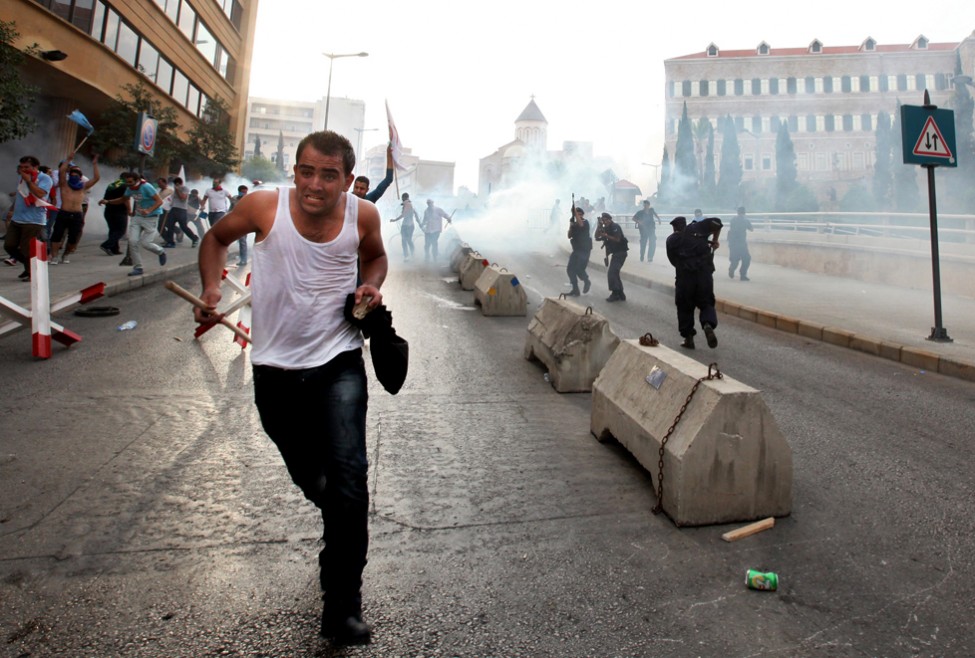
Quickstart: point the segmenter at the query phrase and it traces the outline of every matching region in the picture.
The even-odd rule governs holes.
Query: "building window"
[[[866,113],[861,115],[862,129],[866,131],[872,131],[873,129],[872,114]]]
[[[833,132],[835,129],[835,119],[834,115],[831,114],[823,116],[825,129],[828,132]]]
[[[748,171],[752,171],[754,168],[754,161],[752,155],[745,155],[743,159],[744,170]]]
[[[856,91],[866,92],[871,90],[871,80],[870,76],[866,75],[860,75],[859,78],[859,87]]]
[[[918,89],[917,84],[918,80],[918,76],[907,76],[907,89],[910,91],[915,91]],[[923,76],[921,76],[921,81],[923,86]]]
[[[896,87],[898,91],[904,91],[908,90],[908,79],[906,74],[898,74],[896,77]]]
[[[734,79],[734,96],[740,96],[744,94],[744,81],[741,79]]]
[[[772,116],[769,123],[769,128],[770,132],[777,134],[783,124],[782,120],[777,116]]]
[[[823,94],[825,86],[824,83],[824,78],[815,78],[815,89],[816,93]]]
[[[822,52],[822,43],[818,40],[814,40],[811,44],[809,50],[812,53],[817,54]]]
[[[726,96],[726,80],[722,79],[719,79],[716,84],[717,84],[717,96]]]
[[[771,78],[767,81],[768,87],[768,93],[775,95],[779,95],[779,78]]]
[[[155,82],[156,80],[159,57],[159,53],[147,40],[143,39],[139,51],[139,59],[138,66],[146,76]]]
[[[753,78],[751,82],[751,91],[752,95],[759,95],[762,93],[762,89],[761,80],[757,78]]]
[[[103,42],[108,48],[114,51],[117,43],[118,29],[120,21],[119,15],[115,11],[108,9],[107,14],[104,35]]]
[[[845,93],[849,93],[853,91],[852,89],[851,76],[841,76],[841,91]]]
[[[853,116],[848,114],[842,116],[842,130],[848,132],[854,130],[853,121]]]
[[[861,87],[864,92],[868,89],[872,92],[876,92],[880,90],[880,87],[882,78],[878,76],[869,76],[869,82],[867,87],[863,87],[861,82]],[[883,80],[887,79],[884,76]]]
[[[796,115],[790,115],[788,118],[788,124],[790,132],[795,133],[799,131],[799,117]]]
[[[699,90],[700,96],[705,97],[709,95],[709,84],[708,80],[699,80]]]
[[[735,116],[734,121],[736,131],[741,132],[744,130],[744,118],[741,116]]]
[[[711,44],[707,49],[707,56],[710,57],[717,57],[718,55],[718,48],[713,44]]]
[[[186,103],[189,82],[185,75],[180,70],[175,70],[174,73],[171,96],[178,101],[180,105],[185,107]]]
[[[188,86],[188,90],[186,106],[190,113],[196,116],[201,116],[201,107],[200,102],[201,92],[196,86],[191,83]]]
[[[94,10],[94,14],[89,33],[97,41],[101,42],[103,33],[105,13],[105,4],[100,0],[95,3]]]
[[[762,166],[762,170],[766,171],[770,171],[772,168],[772,161],[771,156],[763,154],[761,160]]]
[[[196,13],[192,7],[187,3],[184,3],[180,13],[177,25],[186,37],[191,41],[193,41],[196,21]]]
[[[157,72],[155,80],[156,84],[169,95],[171,92],[174,69],[173,65],[164,58],[160,57],[158,64]]]
[[[137,65],[137,56],[139,41],[139,36],[128,24],[122,21],[119,25],[117,46],[115,50],[118,55],[133,67]]]
[[[761,133],[769,133],[771,129],[771,117],[762,117],[760,118],[756,117],[760,122],[759,124]]]
[[[787,77],[786,84],[787,94],[791,95],[795,95],[797,92],[797,81],[795,77]]]
[[[852,117],[852,130],[857,131],[862,131],[862,115],[857,115]]]
[[[832,76],[827,76],[822,79],[823,89],[824,93],[832,93],[834,90],[834,80]]]
[[[869,38],[863,43],[864,50],[869,51],[874,51],[876,47],[876,42],[873,38]]]
[[[947,77],[942,73],[938,73],[934,75],[934,88],[937,90],[946,90],[948,87],[947,81]]]
[[[691,89],[691,81],[686,80],[681,83],[682,85],[682,96],[686,98],[692,96]]]
[[[934,76],[932,75],[918,74],[918,88],[925,89],[934,89]]]
[[[808,94],[812,94],[816,92],[815,78],[811,76],[807,76],[805,79],[805,85],[804,92]]]
[[[806,120],[806,130],[809,132],[817,132],[818,124],[818,119],[822,118],[815,115],[807,115]]]

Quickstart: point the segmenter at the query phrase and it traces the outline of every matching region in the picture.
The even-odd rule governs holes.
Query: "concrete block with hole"
[[[484,268],[474,285],[475,305],[479,306],[484,316],[522,316],[527,315],[527,294],[516,276],[502,267],[493,264]]]
[[[559,392],[583,392],[592,390],[593,382],[619,343],[619,339],[612,331],[606,318],[592,310],[564,299],[546,298],[528,326],[524,355],[527,360],[537,359],[547,368],[552,386]]]
[[[466,259],[466,256],[473,251],[472,247],[457,240],[451,251],[450,262],[450,270],[459,274],[460,268]]]
[[[485,258],[475,251],[471,251],[462,260],[458,273],[458,279],[463,290],[473,290],[475,283],[489,263]]]
[[[747,521],[772,516],[785,516],[791,512],[793,469],[791,448],[758,391],[724,374],[721,379],[703,380],[684,411],[664,447],[662,509],[679,527]],[[623,340],[593,383],[591,433],[602,442],[614,437],[651,473],[654,489],[658,487],[660,446],[698,380],[709,375],[709,366],[661,345],[654,347],[641,346],[637,340]]]

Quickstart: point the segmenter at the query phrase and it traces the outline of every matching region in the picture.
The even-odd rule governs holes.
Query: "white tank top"
[[[252,277],[252,330],[253,340],[252,363],[287,369],[300,369],[321,366],[341,353],[361,347],[363,343],[361,332],[344,319],[344,306],[347,295],[355,291],[357,282],[358,224],[358,198],[348,192],[343,225],[337,237],[326,243],[312,242],[300,235],[290,214],[290,188],[279,188],[277,209],[273,224],[265,238],[254,245]]]

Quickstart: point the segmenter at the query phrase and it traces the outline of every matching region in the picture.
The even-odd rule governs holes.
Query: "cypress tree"
[[[737,133],[734,121],[727,115],[719,124],[722,140],[719,168],[719,175],[717,187],[717,202],[723,206],[732,207],[737,205],[739,188],[742,179],[743,171],[741,160],[740,148],[737,139]]]
[[[783,210],[787,208],[790,197],[797,187],[797,172],[795,151],[786,122],[781,122],[776,139],[776,210]]]
[[[671,182],[674,201],[695,203],[698,195],[698,177],[696,160],[694,150],[694,142],[692,122],[688,116],[687,105],[685,101],[683,108],[682,116],[678,126],[678,133],[674,158],[674,169]]]

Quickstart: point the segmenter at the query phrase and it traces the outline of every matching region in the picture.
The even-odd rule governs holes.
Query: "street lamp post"
[[[356,156],[356,164],[358,169],[360,166],[360,160],[362,141],[362,133],[369,131],[378,131],[380,128],[353,128],[358,133],[357,137]]]
[[[325,115],[324,124],[324,129],[328,130],[328,122],[330,98],[330,91],[332,75],[332,67],[334,59],[348,57],[368,57],[368,52],[360,52],[358,53],[339,54],[331,53],[323,53],[324,56],[328,57],[330,61],[329,68],[329,73],[327,90]]]

